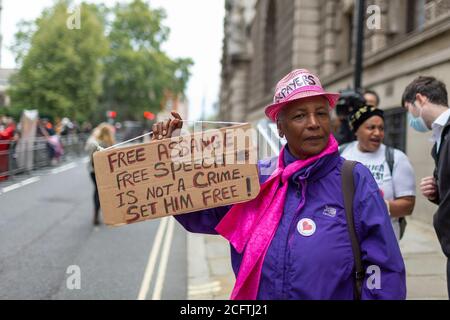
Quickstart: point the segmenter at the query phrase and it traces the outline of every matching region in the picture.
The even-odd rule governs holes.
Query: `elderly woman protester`
[[[371,172],[381,191],[385,200],[397,240],[399,240],[403,234],[406,223],[405,216],[411,215],[415,204],[415,175],[411,164],[407,156],[401,151],[383,144],[384,136],[384,112],[380,109],[370,106],[366,106],[354,111],[350,116],[350,125],[354,134],[356,135],[357,141],[344,145],[340,146],[341,154],[345,159],[358,161],[366,166]]]
[[[277,123],[280,136],[286,137],[287,143],[278,157],[258,162],[261,188],[257,198],[247,202],[175,216],[178,221],[190,232],[213,234],[220,234],[230,241],[231,247],[231,263],[237,279],[230,299],[355,299],[354,257],[346,220],[340,172],[345,160],[339,156],[336,139],[330,134],[330,109],[334,107],[339,94],[325,92],[317,76],[304,69],[299,69],[287,74],[277,85],[273,103],[264,110],[268,118]],[[361,250],[362,262],[365,272],[361,293],[361,299],[405,299],[405,268],[383,199],[378,187],[369,170],[358,163],[353,170],[355,188],[353,205],[354,223]],[[173,130],[180,127],[181,119],[176,113],[172,113],[177,119],[157,124],[153,127],[155,139],[170,137]]]

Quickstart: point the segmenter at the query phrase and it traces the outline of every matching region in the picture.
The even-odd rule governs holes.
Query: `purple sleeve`
[[[225,215],[229,210],[232,206],[225,206],[209,209],[207,209],[191,213],[176,215],[174,217],[187,231],[195,233],[213,234],[217,234],[215,228],[220,221]]]
[[[367,300],[371,299],[402,300],[406,298],[406,280],[405,267],[399,246],[392,227],[390,218],[384,201],[376,183],[369,171],[361,165],[357,165],[355,177],[355,211],[356,229],[360,238],[361,252],[364,269],[366,272],[363,284],[362,295],[362,299]]]

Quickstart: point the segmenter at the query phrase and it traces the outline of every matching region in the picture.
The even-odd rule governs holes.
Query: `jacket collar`
[[[323,177],[329,173],[338,163],[340,158],[338,151],[334,153],[329,155],[324,156],[308,166],[305,167],[291,176],[291,181],[296,182],[299,180],[308,180],[308,182],[312,182],[317,180]],[[299,160],[291,154],[287,144],[284,154],[284,163],[286,167],[293,162]]]

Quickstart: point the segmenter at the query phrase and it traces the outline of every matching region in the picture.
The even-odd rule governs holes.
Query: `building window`
[[[353,6],[342,12],[341,18],[342,28],[340,32],[340,41],[341,45],[338,51],[340,56],[339,57],[338,67],[343,68],[351,64],[354,54],[354,45],[353,47],[354,39],[354,19]]]
[[[355,16],[353,12],[353,11],[346,15],[348,22],[347,21],[348,26],[347,33],[348,31],[347,40],[348,38],[347,47],[347,61],[350,65],[354,56],[354,51],[355,45],[354,47],[354,42],[355,34],[354,36],[355,28],[355,20],[354,22]]]
[[[384,143],[389,146],[399,149],[405,152],[406,148],[406,133],[407,129],[406,124],[406,114],[405,109],[401,107],[391,108],[393,109],[384,110],[385,126],[385,134]]]
[[[406,24],[407,22],[406,30],[407,34],[417,30],[422,31],[425,24],[425,0],[407,0],[407,15]]]
[[[265,30],[264,53],[265,53],[264,60],[264,76],[265,92],[272,92],[276,82],[275,73],[276,49],[277,45],[276,44],[276,0],[271,0],[267,10],[267,14]]]

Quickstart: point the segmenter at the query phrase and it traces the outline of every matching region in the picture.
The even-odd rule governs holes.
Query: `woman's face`
[[[360,150],[364,152],[376,152],[380,146],[383,141],[384,137],[384,121],[381,117],[377,116],[373,116],[367,120],[357,129],[356,136],[358,140]]]
[[[330,120],[328,99],[318,96],[294,101],[283,108],[277,121],[277,125],[280,135],[285,136],[291,153],[298,159],[304,159],[318,154],[324,150],[328,143],[330,132]]]

